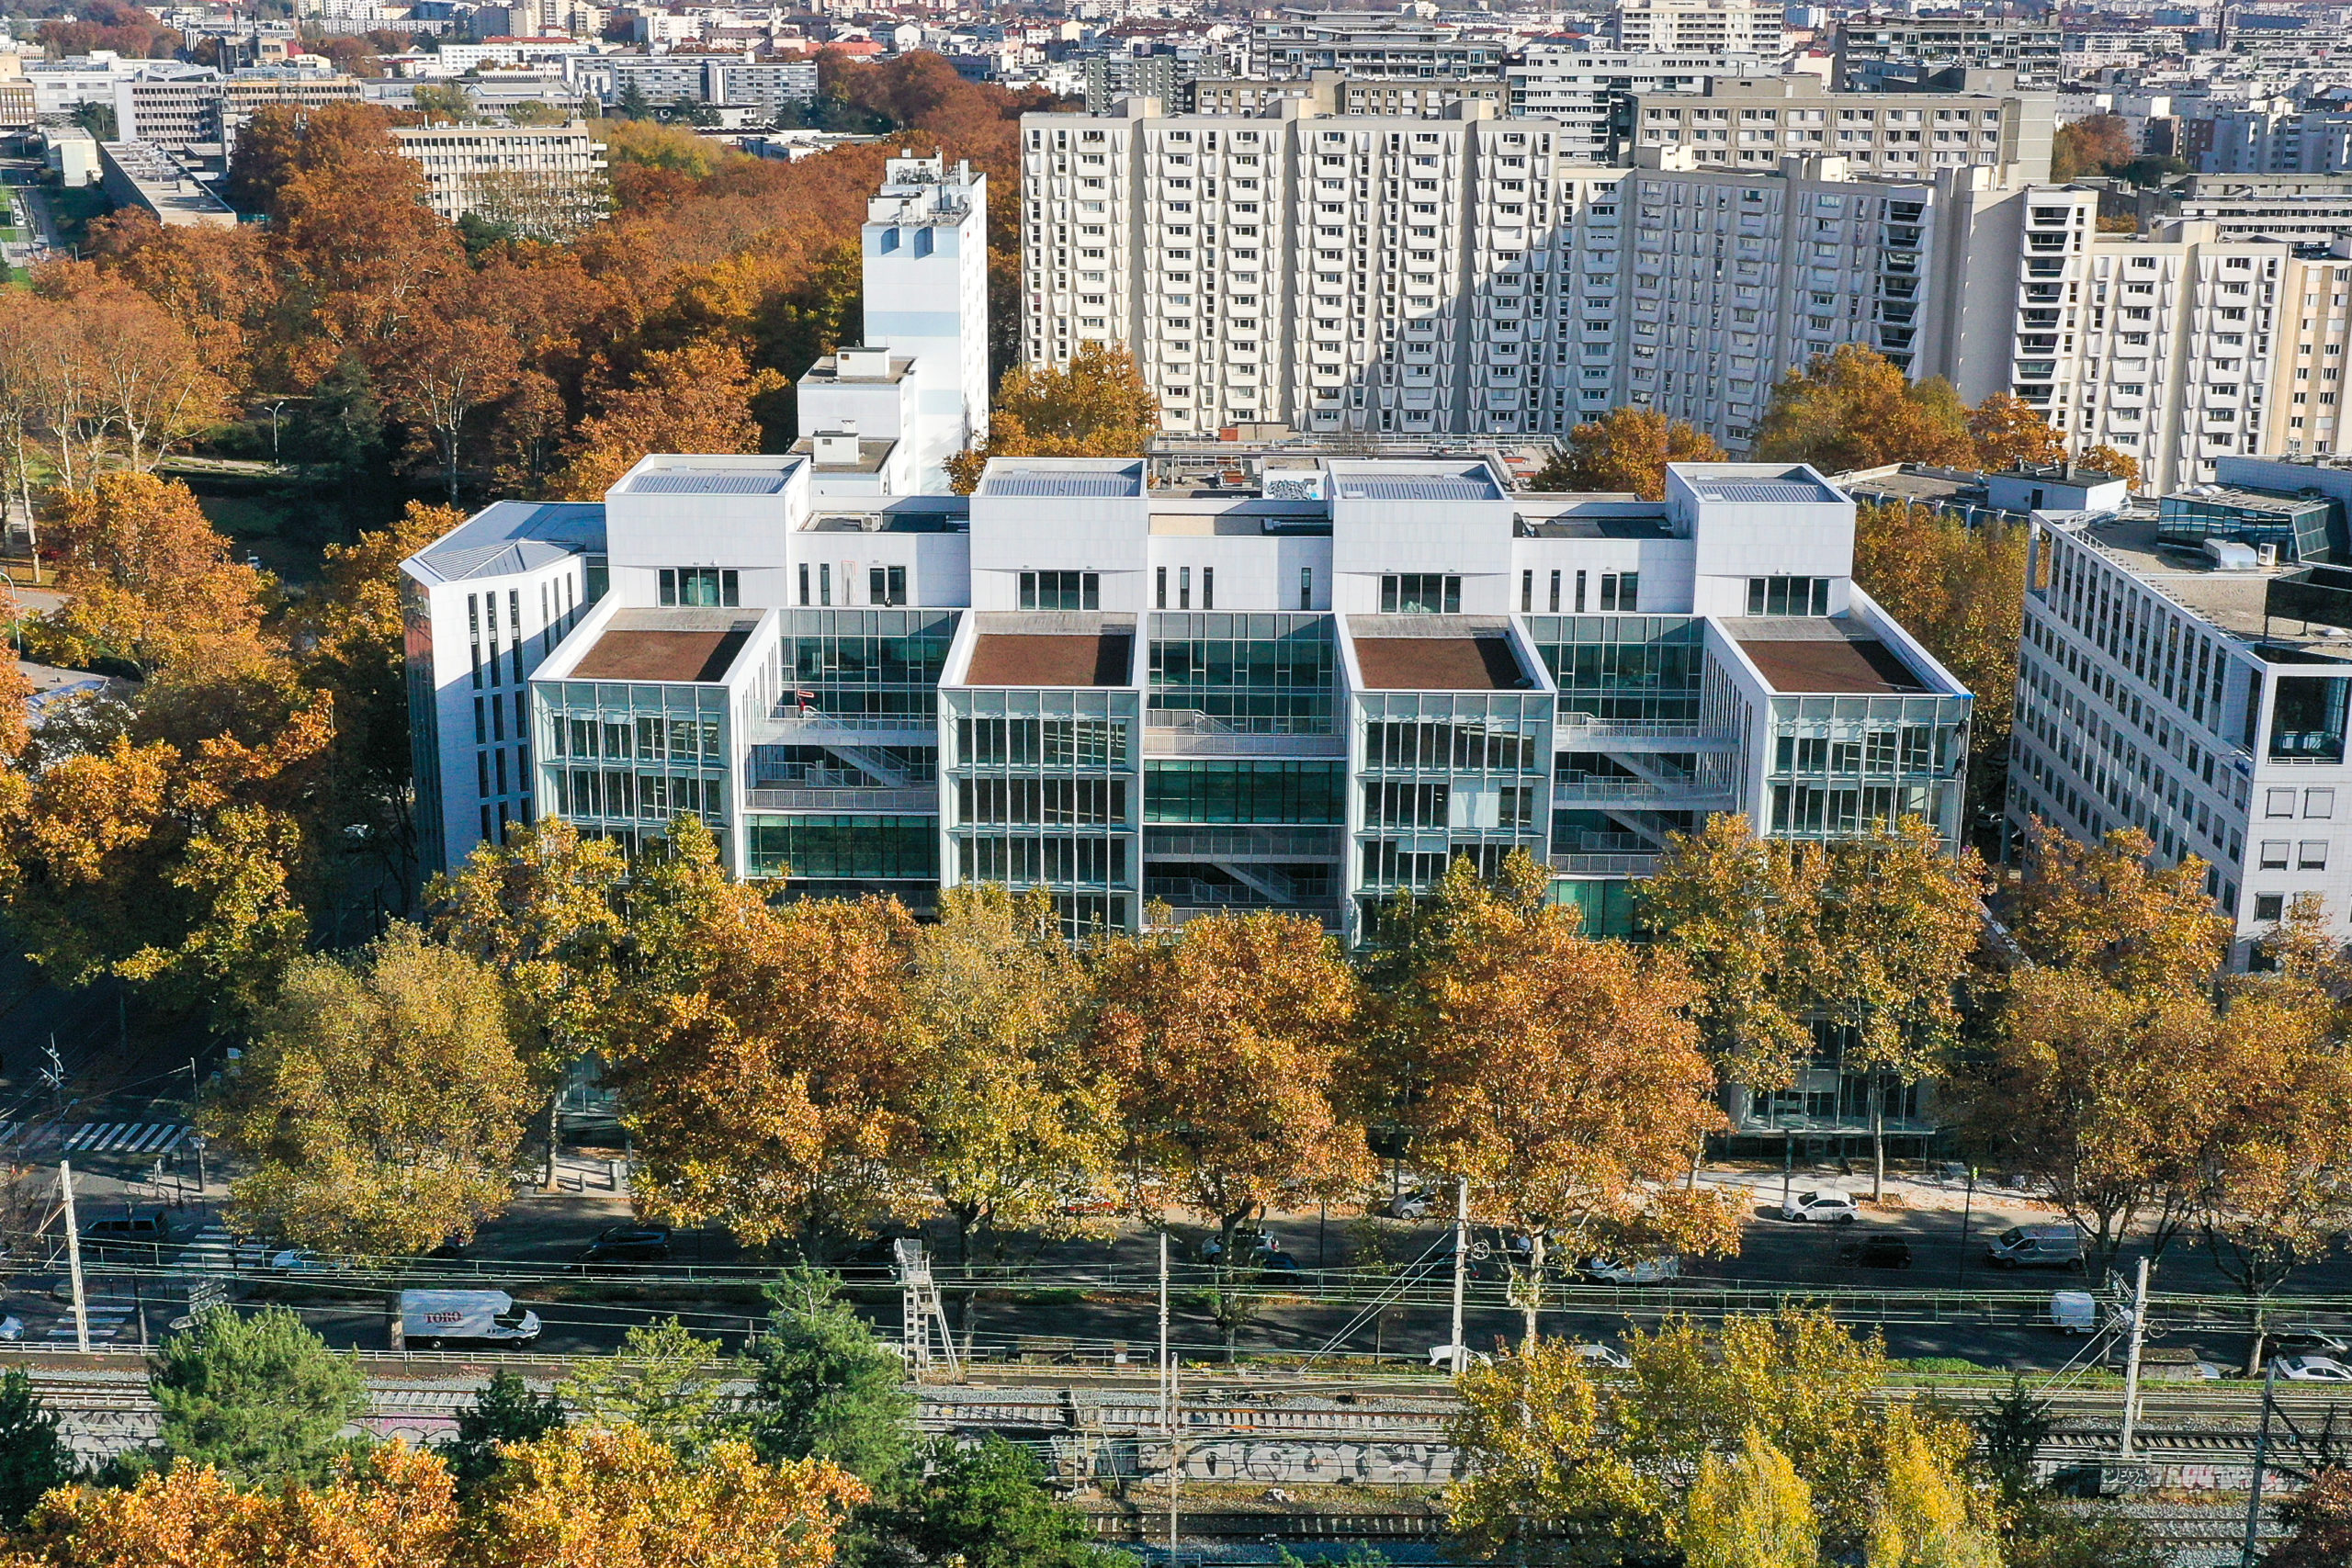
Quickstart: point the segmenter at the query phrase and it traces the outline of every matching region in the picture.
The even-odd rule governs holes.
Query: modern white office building
[[[2347,694],[2352,694],[2352,572],[2346,570],[2352,470],[2310,463],[2222,457],[2219,482],[2128,510],[2043,516],[2036,527],[2009,774],[2008,821],[2018,834],[2035,818],[2088,841],[2126,825],[2145,829],[2166,862],[2194,852],[2211,865],[2208,886],[2234,924],[2239,964],[2300,899],[2313,900],[2336,941],[2352,936],[2352,771],[2346,754]]]
[[[634,841],[691,809],[718,829],[730,870],[811,892],[888,891],[924,907],[941,887],[976,880],[1048,888],[1072,922],[1134,929],[1154,901],[1174,909],[1296,908],[1360,936],[1391,892],[1429,886],[1455,857],[1491,867],[1515,849],[1533,854],[1597,931],[1629,929],[1632,881],[1652,867],[1667,833],[1733,811],[1781,836],[1829,839],[1915,813],[1957,841],[1972,696],[1850,582],[1853,501],[1804,468],[1713,464],[1675,468],[1667,502],[1515,493],[1487,461],[1304,457],[1271,461],[1253,490],[1153,490],[1139,460],[998,458],[970,498],[835,496],[806,457],[648,457],[594,506],[499,503],[413,558],[413,660],[420,777],[433,776],[438,865],[544,814]]]
[[[619,602],[718,614],[789,602],[781,577],[743,577],[731,530],[786,527],[772,501],[779,472],[797,475],[796,496],[841,499],[841,511],[809,525],[823,533],[883,526],[880,520],[961,508],[945,491],[944,459],[987,434],[985,176],[935,158],[891,158],[864,229],[866,341],[820,361],[797,386],[802,440],[794,456],[769,459],[694,458],[681,475],[645,478],[631,490],[647,526],[677,525],[649,577],[631,575],[639,561],[622,546]],[[447,869],[536,814],[526,684],[540,664],[608,593],[615,560],[603,505],[504,502],[492,505],[402,565],[407,674],[422,859],[427,872]],[[812,604],[910,605],[908,560],[876,566],[871,581],[852,580],[865,554],[856,549],[794,561]],[[934,602],[953,602],[949,578],[929,574]]]

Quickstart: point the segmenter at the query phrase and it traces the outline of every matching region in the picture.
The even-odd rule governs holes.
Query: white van
[[[2014,1226],[1993,1239],[1987,1247],[1987,1260],[1994,1268],[2060,1268],[2081,1269],[2085,1262],[2079,1233],[2071,1225]]]
[[[412,1290],[400,1292],[400,1316],[404,1342],[409,1348],[432,1349],[453,1341],[523,1348],[534,1344],[543,1329],[539,1319],[528,1309],[518,1309],[507,1292],[492,1290]]]

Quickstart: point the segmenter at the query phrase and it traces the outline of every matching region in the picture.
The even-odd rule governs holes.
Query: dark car
[[[1291,1254],[1276,1249],[1267,1249],[1259,1251],[1254,1260],[1261,1275],[1272,1278],[1297,1280],[1301,1272],[1299,1264]]]
[[[2313,1355],[2343,1360],[2352,1359],[2352,1331],[2332,1331],[2308,1327],[2301,1327],[2272,1332],[2267,1338],[2272,1355]]]
[[[637,1225],[619,1225],[603,1230],[581,1257],[583,1263],[644,1263],[666,1261],[672,1256],[671,1233],[665,1227]]]
[[[1847,1243],[1839,1247],[1839,1256],[1842,1260],[1865,1267],[1907,1269],[1913,1260],[1910,1244],[1902,1236],[1882,1235]]]
[[[158,1213],[95,1219],[84,1227],[80,1242],[85,1250],[104,1254],[125,1255],[151,1254],[153,1248],[171,1243],[174,1236],[167,1218]]]

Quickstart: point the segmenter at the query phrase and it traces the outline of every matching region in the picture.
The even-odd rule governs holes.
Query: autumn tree
[[[2127,120],[2116,114],[2103,113],[2082,118],[2059,128],[2053,137],[2051,180],[2061,185],[2089,175],[2107,175],[2140,157]]]
[[[1622,1256],[1634,1247],[1706,1252],[1736,1247],[1736,1217],[1716,1194],[1687,1189],[1680,1181],[1707,1134],[1722,1125],[1712,1071],[1689,1016],[1700,995],[1679,963],[1578,935],[1574,911],[1543,901],[1539,871],[1523,863],[1497,888],[1458,860],[1419,911],[1383,925],[1410,956],[1392,1007],[1392,1028],[1406,1036],[1427,1085],[1408,1113],[1418,1162],[1468,1182],[1473,1213],[1529,1237],[1531,1253],[1521,1288],[1527,1339],[1533,1341],[1551,1242]]]
[[[774,371],[752,372],[741,349],[723,343],[705,342],[650,354],[630,384],[607,393],[577,430],[566,467],[552,483],[558,498],[596,501],[638,461],[650,453],[743,453],[760,450],[761,430],[752,412],[753,400],[785,383]]]
[[[386,935],[349,961],[320,954],[297,960],[206,1120],[208,1126],[247,1167],[232,1185],[232,1209],[250,1229],[328,1251],[380,1257],[420,1256],[447,1240],[469,1238],[479,1222],[503,1212],[511,1195],[523,1120],[532,1103],[526,1071],[514,1047],[503,985],[496,971],[464,953],[428,942],[418,927],[396,921]]]
[[[247,1316],[227,1307],[208,1309],[165,1340],[150,1361],[150,1390],[163,1415],[156,1444],[178,1465],[210,1468],[239,1483],[264,1484],[323,1481],[347,1450],[340,1431],[367,1410],[364,1380],[355,1357],[334,1352],[288,1309],[273,1305]]]
[[[1224,1258],[1232,1258],[1236,1227],[1268,1205],[1344,1189],[1367,1168],[1361,1129],[1346,1121],[1337,1104],[1342,1049],[1362,1001],[1356,978],[1319,924],[1303,916],[1266,913],[1204,916],[1170,931],[1110,939],[1098,962],[1089,1063],[1115,1084],[1138,1212],[1154,1214],[1177,1202],[1215,1218]]]
[[[2229,1097],[2224,1027],[2211,987],[2231,942],[2230,927],[2203,892],[2204,863],[2191,857],[2169,868],[2154,863],[2151,841],[2138,829],[2121,829],[2098,845],[2086,845],[2039,821],[2028,839],[2024,875],[2011,905],[2010,933],[2028,964],[2010,974],[1988,1048],[1957,1084],[1977,1134],[2012,1167],[2030,1172],[2087,1237],[2093,1272],[2106,1269],[2131,1236],[2141,1234],[2155,1259],[2195,1221],[2207,1152]]]
[[[321,1485],[247,1485],[232,1472],[203,1462],[180,1464],[121,1488],[81,1487],[54,1494],[33,1516],[12,1552],[0,1552],[4,1568],[239,1568],[266,1562],[278,1568],[456,1568],[460,1534],[448,1476],[439,1460],[395,1442],[340,1460]]]
[[[144,209],[130,207],[91,221],[83,253],[103,275],[151,299],[175,321],[194,345],[200,364],[238,394],[250,389],[269,350],[268,337],[280,299],[277,275],[268,259],[265,236],[257,226],[209,227],[164,225]]]
[[[220,657],[221,644],[243,650],[254,648],[261,624],[260,579],[252,569],[232,558],[230,541],[213,528],[185,485],[139,473],[107,472],[64,495],[63,513],[52,536],[61,554],[57,583],[66,602],[48,617],[45,631],[82,663],[101,658],[118,659],[144,675],[178,660]]]
[[[1818,965],[1816,930],[1824,861],[1817,847],[1758,837],[1745,815],[1711,814],[1696,834],[1670,834],[1655,874],[1636,886],[1645,924],[1657,933],[1657,944],[1680,958],[1697,988],[1691,1013],[1718,1078],[1759,1095],[1785,1088],[1809,1055],[1814,1043],[1807,1014],[1810,979]]]
[[[2293,1533],[2269,1547],[2260,1561],[2261,1568],[2326,1568],[2352,1561],[2352,1470],[2335,1468],[2322,1471],[2303,1490],[2279,1506],[2280,1518]]]
[[[2024,464],[2061,463],[2065,457],[2064,441],[2037,410],[2009,391],[1998,391],[1988,396],[1967,414],[1967,427],[1975,447],[1973,467],[1987,472],[1998,472]]]
[[[519,350],[500,317],[497,298],[472,270],[454,267],[424,286],[396,351],[383,355],[380,380],[394,412],[426,441],[438,463],[448,502],[457,502],[467,434],[483,409],[514,387],[521,367]]]
[[[611,840],[585,838],[569,823],[549,817],[502,845],[481,845],[458,870],[435,881],[428,894],[439,939],[496,970],[506,979],[518,1052],[534,1075],[545,1120],[544,1179],[553,1181],[558,1091],[562,1077],[582,1057],[603,1043],[616,1021],[624,946],[634,946],[621,899],[630,867],[625,852]]]
[[[67,486],[86,485],[104,467],[121,466],[143,473],[226,414],[229,388],[209,365],[200,345],[181,322],[146,294],[84,265],[45,270],[37,280],[38,310],[51,319],[35,326],[35,343],[17,352],[49,355],[0,378],[0,396],[24,400],[10,419],[37,425],[60,478]]]
[[[1972,713],[1968,807],[1971,817],[1997,808],[2005,791],[2024,605],[2029,529],[1991,520],[1973,525],[1928,508],[1886,502],[1857,506],[1853,580],[1976,696]]]
[[[2133,491],[2141,489],[2143,473],[2136,457],[2108,444],[2096,444],[2085,449],[2080,459],[2080,466],[2094,472],[2104,473],[2121,479]]]
[[[1914,384],[1880,354],[1860,344],[1845,344],[1815,357],[1805,369],[1792,370],[1775,386],[1758,429],[1753,449],[1758,461],[1806,462],[1826,474],[1900,463],[1969,467],[1975,452],[1965,409],[1949,383],[1939,378]]]
[[[1883,1477],[1873,1498],[1864,1555],[1865,1568],[2002,1568],[2002,1552],[1983,1500],[1974,1495],[1960,1474],[1960,1455],[1939,1450],[1926,1434],[1906,1421],[1897,1423],[1888,1438]]]
[[[635,1427],[598,1428],[577,1426],[508,1450],[500,1474],[484,1492],[481,1505],[479,1568],[565,1568],[590,1562],[604,1568],[824,1568],[834,1560],[837,1536],[848,1516],[867,1495],[863,1484],[821,1460],[763,1463],[745,1442],[722,1441],[698,1464]]]
[[[1906,818],[1893,828],[1831,844],[1820,899],[1821,968],[1815,986],[1823,1010],[1847,1034],[1846,1064],[1866,1074],[1871,1091],[1874,1201],[1883,1196],[1885,1102],[1892,1085],[1937,1075],[1947,1064],[1960,1026],[1958,988],[1981,937],[1983,866],[1972,850],[1950,855],[1934,829],[1918,818]]]
[[[989,458],[996,457],[1139,457],[1159,427],[1159,404],[1126,348],[1091,341],[1082,344],[1065,367],[1024,365],[1005,375],[993,396],[988,442],[949,459],[950,479],[959,492],[968,493],[977,484]]]
[[[620,992],[616,1018],[627,1026],[607,1035],[609,1073],[641,1153],[640,1200],[650,1211],[684,1221],[720,1220],[754,1245],[794,1242],[819,1256],[838,1237],[866,1227],[888,1212],[914,1132],[903,1110],[922,1064],[902,979],[915,943],[913,920],[895,900],[807,900],[772,907],[756,888],[731,882],[718,864],[709,831],[690,817],[676,821],[667,852],[646,858],[632,893],[632,931],[640,953]]]
[[[1499,1556],[1547,1524],[1580,1524],[1639,1554],[1662,1554],[1676,1526],[1690,1518],[1693,1490],[1711,1457],[1718,1466],[1758,1441],[1779,1454],[1810,1495],[1823,1550],[1833,1560],[1858,1552],[1870,1528],[1872,1505],[1915,1436],[1947,1466],[1968,1453],[1970,1431],[1890,1394],[1893,1370],[1878,1340],[1857,1338],[1824,1313],[1789,1307],[1770,1317],[1731,1314],[1715,1328],[1677,1317],[1625,1338],[1632,1371],[1603,1383],[1591,1377],[1566,1341],[1542,1339],[1457,1379],[1461,1406],[1453,1438],[1470,1462],[1446,1495],[1453,1528],[1476,1548]],[[1780,1485],[1783,1506],[1795,1489]]]
[[[976,1236],[1001,1248],[1009,1229],[1050,1235],[1072,1233],[1069,1201],[1106,1181],[1117,1151],[1116,1108],[1111,1086],[1089,1078],[1079,1048],[1089,995],[1086,973],[1062,933],[1050,896],[1040,889],[1018,896],[989,885],[944,891],[938,922],[919,931],[907,988],[925,1061],[905,1108],[917,1135],[912,1165],[956,1225],[958,1261],[969,1265]]]
[[[470,1497],[501,1471],[505,1446],[531,1442],[568,1427],[571,1419],[560,1396],[535,1394],[521,1375],[509,1368],[498,1367],[471,1405],[458,1413],[450,1440],[437,1449],[460,1497]]]
[[[1726,1461],[1711,1452],[1702,1456],[1675,1540],[1689,1568],[1819,1568],[1820,1533],[1810,1488],[1784,1454],[1753,1427],[1746,1435],[1737,1459]]]
[[[1528,487],[1535,491],[1629,492],[1652,501],[1664,500],[1668,464],[1724,461],[1726,454],[1713,439],[1685,422],[1671,420],[1660,412],[1627,406],[1616,408],[1569,431],[1565,446],[1531,478]]]

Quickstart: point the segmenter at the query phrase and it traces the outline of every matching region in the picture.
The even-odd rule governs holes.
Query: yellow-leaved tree
[[[1872,1496],[1864,1557],[1865,1568],[2002,1568],[2003,1557],[1985,1500],[1972,1490],[1958,1472],[1965,1453],[1905,1418],[1896,1419],[1886,1436],[1883,1474]]]
[[[1081,344],[1065,367],[1021,366],[1009,372],[999,384],[991,404],[989,441],[948,459],[948,474],[957,492],[970,493],[992,457],[1139,457],[1158,428],[1159,405],[1126,347],[1090,341]]]
[[[1711,1452],[1703,1457],[1675,1539],[1689,1568],[1819,1568],[1820,1531],[1810,1487],[1790,1461],[1760,1431],[1751,1427],[1744,1438],[1739,1455],[1730,1460]]]
[[[1528,487],[1535,491],[1630,492],[1652,501],[1664,500],[1668,463],[1724,461],[1727,454],[1714,439],[1686,422],[1671,420],[1660,412],[1630,407],[1616,408],[1569,431],[1565,447],[1530,479]]]

